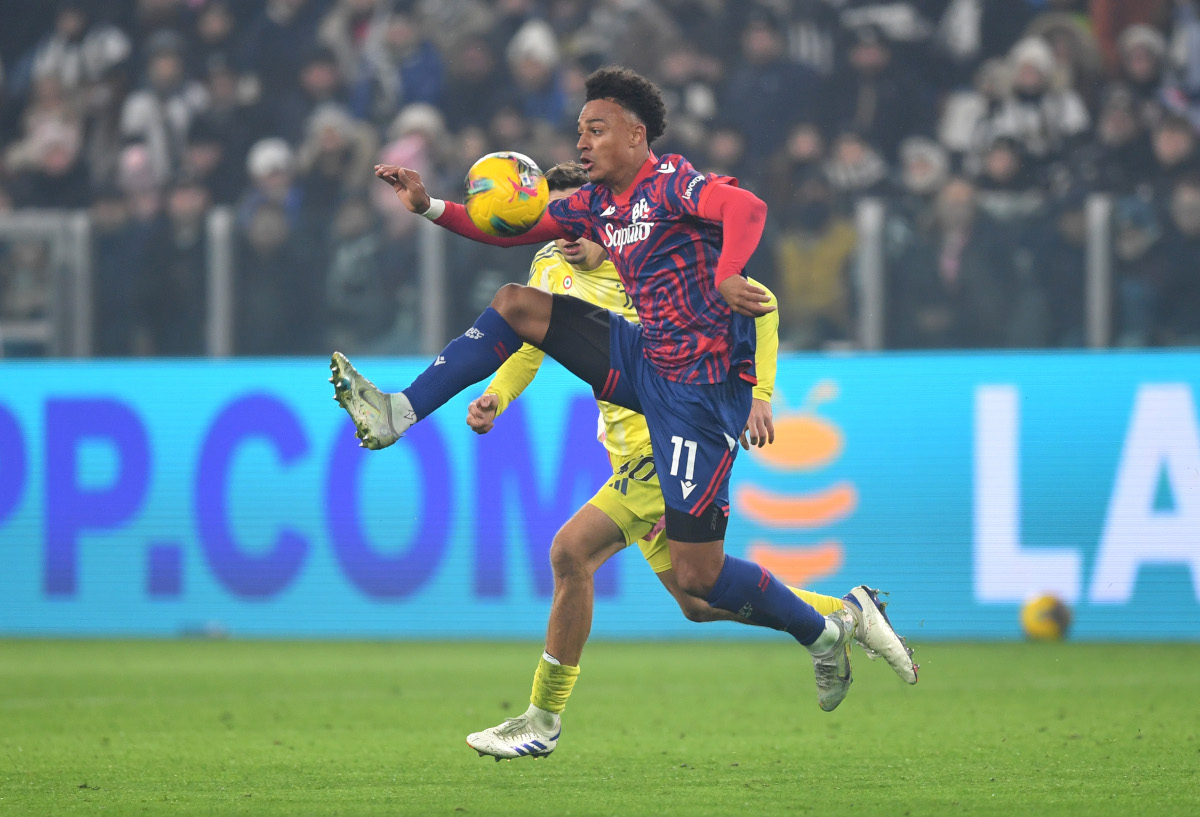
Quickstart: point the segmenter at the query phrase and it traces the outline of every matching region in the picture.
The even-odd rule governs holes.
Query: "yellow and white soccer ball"
[[[541,171],[533,160],[519,153],[509,151],[488,154],[476,161],[467,173],[464,205],[475,226],[487,234],[500,237],[517,236],[527,231],[539,221],[549,202],[548,186]]]
[[[1028,639],[1040,641],[1057,641],[1066,637],[1072,620],[1071,611],[1061,599],[1052,594],[1044,594],[1028,600],[1022,607],[1020,613],[1021,628]]]

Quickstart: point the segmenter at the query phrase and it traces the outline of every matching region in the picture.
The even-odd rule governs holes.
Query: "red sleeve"
[[[767,208],[766,204],[752,193],[730,184],[715,184],[704,187],[696,213],[704,219],[721,223],[723,239],[722,248],[716,271],[715,282],[718,287],[724,280],[735,275],[740,275],[759,243],[764,227]]]
[[[477,228],[467,213],[464,205],[446,200],[444,213],[433,222],[457,234],[482,243],[504,247],[508,247],[532,244],[540,244],[558,238],[575,238],[562,232],[560,227],[547,210],[536,225],[525,233],[511,237],[498,237],[487,234]]]

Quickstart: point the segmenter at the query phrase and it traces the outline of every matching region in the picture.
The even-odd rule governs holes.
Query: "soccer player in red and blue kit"
[[[657,87],[625,68],[602,68],[587,78],[587,100],[578,119],[580,157],[591,182],[569,197],[551,202],[539,225],[517,237],[495,238],[475,228],[461,205],[430,199],[417,173],[391,164],[376,167],[376,176],[391,184],[407,208],[460,235],[495,245],[535,244],[558,238],[586,238],[604,245],[641,320],[637,325],[579,299],[513,284],[501,288],[486,311],[401,393],[382,394],[336,352],[332,364],[335,394],[351,415],[366,448],[383,448],[466,387],[491,375],[524,341],[539,347],[591,386],[597,398],[645,414],[666,508],[666,534],[678,583],[686,593],[756,624],[787,632],[808,649],[813,659],[821,708],[832,711],[846,695],[851,681],[850,644],[857,629],[879,634],[871,642],[905,680],[916,683],[910,652],[892,630],[875,596],[855,596],[845,610],[824,617],[761,566],[723,553],[729,509],[728,476],[751,408],[754,373],[755,316],[768,312],[766,292],[748,282],[742,271],[761,237],[767,206],[729,177],[700,173],[681,155],[654,156],[649,146],[665,128],[665,110]],[[528,712],[523,745],[535,756],[550,753],[559,735],[557,714]],[[544,656],[547,671],[568,691],[579,671]]]

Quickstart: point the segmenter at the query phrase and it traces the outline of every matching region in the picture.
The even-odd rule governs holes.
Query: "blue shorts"
[[[738,449],[738,439],[750,414],[753,385],[737,375],[717,384],[685,384],[669,380],[658,374],[645,358],[642,326],[613,315],[610,321],[610,369],[606,382],[594,392],[597,398],[643,413],[648,425],[654,460],[666,507],[698,518],[712,506],[728,516],[730,471]]]

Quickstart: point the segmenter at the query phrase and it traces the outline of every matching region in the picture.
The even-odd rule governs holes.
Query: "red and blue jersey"
[[[616,197],[607,186],[587,184],[572,196],[551,202],[547,214],[564,234],[590,239],[605,247],[637,312],[643,328],[647,361],[666,379],[687,383],[719,383],[734,373],[754,382],[755,319],[733,312],[717,290],[715,275],[722,247],[722,224],[699,216],[701,197],[714,185],[737,183],[732,177],[699,173],[684,157],[672,154],[649,160],[628,190]]]

